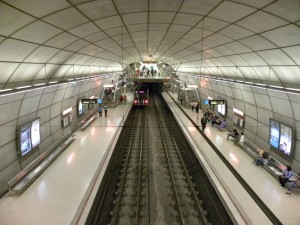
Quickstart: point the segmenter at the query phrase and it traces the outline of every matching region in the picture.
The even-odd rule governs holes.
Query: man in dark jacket
[[[204,115],[201,119],[202,132],[203,130],[203,133],[206,126],[207,122],[207,121],[205,116]]]

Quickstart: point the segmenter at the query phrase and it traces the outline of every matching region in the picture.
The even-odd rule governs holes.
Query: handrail
[[[30,181],[31,180],[36,177],[36,175],[40,174],[48,164],[49,163],[53,161],[52,158],[54,159],[54,157],[50,157],[52,153],[55,153],[54,149],[55,149],[67,139],[72,136],[72,132],[70,131],[62,137],[57,141],[43,153],[37,158],[27,166],[12,179],[8,182],[8,187],[10,192],[15,191],[20,191],[24,188],[27,187]],[[43,162],[46,158],[51,158],[48,162],[43,165],[37,170],[35,172],[28,180],[24,181],[24,184],[20,185],[19,184],[17,188],[15,188],[19,182],[29,174],[35,168]],[[63,146],[61,150],[66,147],[69,143],[68,143]],[[72,138],[71,138],[72,140],[68,141],[70,142],[74,139]],[[61,152],[57,152],[56,154],[60,153]]]

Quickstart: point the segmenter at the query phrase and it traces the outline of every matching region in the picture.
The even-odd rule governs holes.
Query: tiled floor
[[[83,224],[88,211],[82,209],[90,207],[95,192],[93,188],[98,186],[106,165],[105,157],[109,158],[109,146],[113,145],[116,132],[123,122],[123,115],[127,113],[131,100],[128,94],[128,105],[108,110],[108,117],[97,118],[86,131],[79,131],[75,133],[75,140],[49,168],[20,196],[4,196],[0,201],[0,225],[54,225]],[[226,167],[200,134],[189,122],[168,95],[163,94],[183,127],[200,160],[205,167],[221,196],[228,205],[239,224],[272,224]],[[205,133],[240,174],[248,182],[251,187],[279,218],[283,224],[292,225],[299,224],[300,214],[298,210],[300,199],[300,192],[290,195],[286,195],[284,190],[280,188],[277,181],[261,167],[254,166],[250,157],[230,141],[226,141],[226,132],[220,132],[215,128],[207,127]],[[185,110],[196,122],[202,118],[190,109]]]

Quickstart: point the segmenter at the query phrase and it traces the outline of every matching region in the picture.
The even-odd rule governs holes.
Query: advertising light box
[[[34,120],[23,125],[18,128],[18,151],[20,156],[22,157],[26,155],[27,155],[41,143],[40,128],[40,118],[38,118]]]
[[[39,119],[34,121],[31,124],[31,138],[32,148],[33,148],[39,145],[40,143],[40,121]]]
[[[220,105],[218,105],[218,110],[217,108],[218,112],[219,113],[223,115],[226,115],[226,105],[224,104]]]
[[[282,124],[280,124],[280,139],[279,150],[282,151],[283,151],[283,153],[289,156],[291,154],[292,136],[292,129],[289,127]]]
[[[279,131],[280,133],[279,127],[279,123],[275,121],[270,119],[270,135],[269,144],[275,148],[278,148],[279,146]]]
[[[19,144],[21,156],[23,156],[32,150],[31,139],[31,125],[30,123],[21,127],[20,129]]]

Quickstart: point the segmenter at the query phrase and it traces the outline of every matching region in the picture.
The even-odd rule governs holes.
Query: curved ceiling
[[[179,71],[229,77],[234,79],[254,81],[287,87],[300,87],[300,0],[236,0],[232,1],[222,0],[98,0],[94,1],[84,0],[0,0],[0,88],[4,89],[22,84],[32,84],[40,82],[48,82],[52,80],[62,80],[75,76],[84,76],[92,74],[116,71],[120,71],[124,66],[134,62],[148,60],[152,54],[152,60],[166,62]]]

